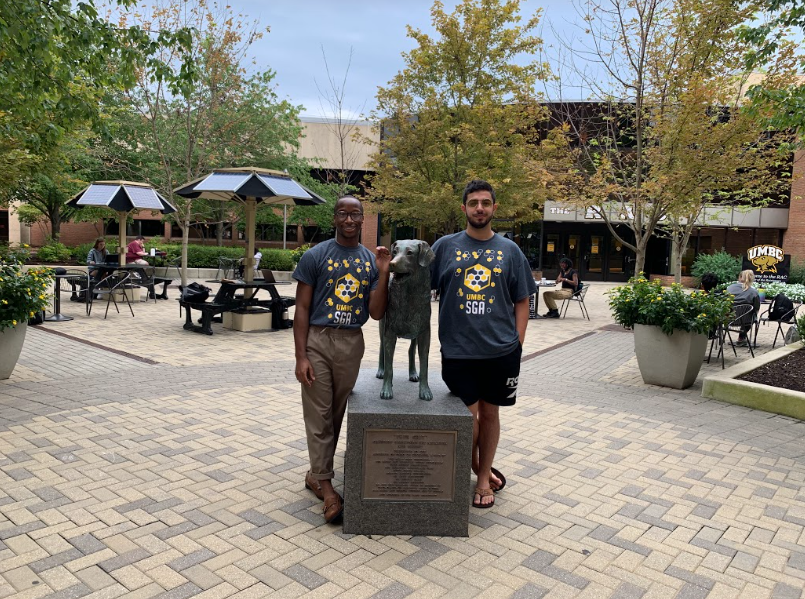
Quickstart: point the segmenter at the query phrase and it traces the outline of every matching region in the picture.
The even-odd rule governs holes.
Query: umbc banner
[[[776,245],[759,245],[749,248],[744,256],[742,269],[754,271],[756,283],[760,286],[774,282],[787,283],[789,272],[791,256],[783,254],[783,249]]]

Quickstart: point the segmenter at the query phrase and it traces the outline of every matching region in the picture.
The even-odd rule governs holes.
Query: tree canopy
[[[455,231],[463,222],[460,209],[461,192],[469,179],[484,178],[495,187],[500,206],[498,217],[537,220],[549,175],[550,143],[541,144],[537,125],[546,116],[534,92],[537,81],[547,76],[547,67],[534,59],[543,42],[533,34],[540,20],[537,13],[521,24],[519,0],[463,0],[449,15],[438,0],[431,9],[435,38],[408,26],[408,34],[418,46],[402,56],[406,67],[378,91],[376,119],[381,123],[381,141],[373,156],[370,198],[382,203],[382,214],[405,225],[424,225],[441,234]]]

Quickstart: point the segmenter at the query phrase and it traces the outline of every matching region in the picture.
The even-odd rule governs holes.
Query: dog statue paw
[[[419,392],[419,400],[430,401],[433,399],[433,395],[426,382],[424,385],[420,385]]]

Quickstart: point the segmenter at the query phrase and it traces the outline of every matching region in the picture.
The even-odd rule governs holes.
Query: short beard
[[[491,217],[484,222],[479,224],[470,219],[469,215],[467,218],[467,223],[472,227],[476,229],[483,229],[488,226],[492,219]]]

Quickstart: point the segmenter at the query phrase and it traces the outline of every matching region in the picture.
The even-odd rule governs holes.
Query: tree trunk
[[[183,221],[179,223],[182,233],[181,267],[181,284],[184,288],[187,284],[187,277],[188,249],[189,240],[190,220],[189,215],[190,211],[188,207],[188,211]]]
[[[216,223],[216,245],[222,248],[223,244],[224,222],[220,221]]]
[[[61,215],[60,211],[56,208],[49,216],[50,223],[51,227],[51,236],[54,241],[58,242],[60,237],[60,233]]]
[[[692,227],[684,226],[673,231],[672,241],[674,257],[674,267],[675,277],[674,279],[676,283],[681,283],[681,271],[683,254],[686,248],[692,232]]]
[[[645,264],[648,240],[651,238],[648,235],[635,244],[635,269],[634,273],[637,277],[640,273],[644,273],[647,278],[649,273],[645,273]]]

